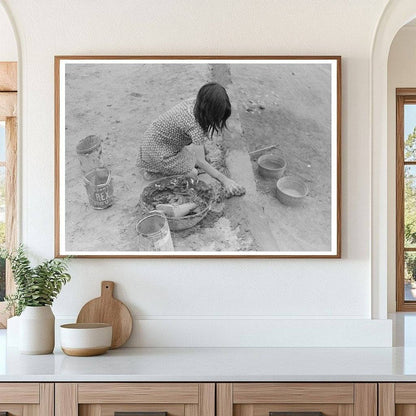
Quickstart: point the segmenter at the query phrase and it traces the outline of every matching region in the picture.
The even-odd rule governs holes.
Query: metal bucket
[[[91,171],[96,168],[103,167],[104,165],[102,158],[102,140],[98,136],[94,135],[90,135],[82,139],[81,139],[76,147],[76,149],[82,172],[85,175]]]
[[[101,168],[96,168],[87,173],[84,178],[84,183],[88,197],[90,205],[95,209],[103,209],[107,208],[111,206],[113,202],[113,187],[111,173],[108,169],[104,167],[99,167]]]
[[[136,223],[136,228],[139,238],[139,251],[174,251],[174,249],[169,226],[167,219],[163,212],[159,211],[151,211],[143,218]]]

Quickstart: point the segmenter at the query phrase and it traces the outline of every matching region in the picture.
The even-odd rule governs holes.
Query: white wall
[[[391,339],[391,328],[388,321],[371,321],[370,200],[371,167],[370,163],[370,55],[373,34],[387,0],[316,0],[264,0],[213,0],[204,2],[199,0],[125,1],[107,0],[39,0],[33,3],[22,0],[0,0],[9,6],[22,42],[21,88],[22,94],[21,118],[22,162],[21,167],[22,240],[36,256],[53,257],[54,173],[54,128],[53,55],[78,55],[202,54],[341,55],[343,59],[343,131],[342,232],[343,258],[339,260],[213,260],[111,260],[72,260],[72,280],[55,303],[54,311],[60,318],[72,320],[84,302],[98,295],[100,280],[114,280],[118,285],[117,296],[127,304],[137,320],[136,335],[130,345],[233,345],[388,345]]]
[[[396,230],[395,223],[396,219],[395,200],[396,185],[395,187],[396,169],[396,96],[395,94],[396,88],[416,87],[416,25],[411,26],[404,26],[396,35],[391,45],[388,63],[388,155],[387,163],[388,175],[388,194],[389,192],[388,205],[389,220],[388,227],[388,294],[388,304],[389,312],[395,312],[396,278],[396,266],[395,257],[396,243]]]
[[[0,7],[0,61],[18,61],[18,54],[15,36],[12,28],[10,20],[6,12],[3,7]]]

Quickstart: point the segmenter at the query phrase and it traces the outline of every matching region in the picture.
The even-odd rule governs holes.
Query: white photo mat
[[[106,257],[340,257],[340,126],[341,119],[340,57],[224,57],[219,58],[199,57],[55,57],[56,119],[56,143],[55,250],[57,256]],[[144,214],[137,207],[143,187],[147,185],[136,163],[141,138],[152,122],[176,104],[196,96],[199,88],[207,82],[217,82],[223,85],[230,97],[232,112],[228,125],[229,129],[210,146],[219,150],[226,171],[233,180],[245,186],[246,194],[215,202],[215,206],[200,223],[188,230],[170,232],[175,251],[141,251],[135,226]],[[76,147],[78,142],[88,135],[97,135],[102,142],[102,157],[112,176],[114,199],[110,207],[98,211],[89,204]],[[271,153],[286,160],[286,175],[297,177],[308,186],[308,195],[296,206],[286,206],[276,197],[275,182],[258,174],[257,156],[268,152],[255,152],[268,147]],[[226,135],[234,137],[227,141]]]

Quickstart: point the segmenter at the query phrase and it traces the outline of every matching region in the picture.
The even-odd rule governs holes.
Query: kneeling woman
[[[138,160],[138,166],[145,170],[145,178],[150,179],[155,176],[188,175],[197,175],[197,167],[202,169],[214,178],[220,181],[229,195],[240,195],[245,192],[244,188],[217,170],[206,161],[202,151],[198,151],[198,146],[202,146],[207,139],[226,128],[226,122],[231,114],[231,104],[225,89],[217,83],[208,83],[200,88],[196,100],[192,99],[181,102],[157,118],[147,130],[140,142]],[[187,147],[191,144],[195,145],[192,151]]]

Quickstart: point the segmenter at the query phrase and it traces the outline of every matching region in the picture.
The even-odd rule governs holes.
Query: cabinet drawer
[[[233,399],[234,403],[248,404],[261,403],[295,403],[299,402],[304,403],[339,403],[352,404],[354,400],[353,384],[349,383],[288,383],[239,383],[233,385]]]
[[[373,383],[219,383],[217,387],[217,416],[359,416],[377,416],[377,385]]]
[[[215,384],[211,383],[75,383],[58,383],[55,387],[56,416],[112,416],[123,413],[139,413],[143,416],[215,416]]]
[[[166,404],[162,405],[140,404],[117,403],[115,404],[96,404],[92,405],[82,404],[79,405],[79,415],[83,416],[92,415],[109,416],[113,416],[118,413],[138,413],[142,416],[152,415],[156,416],[160,413],[166,413],[166,416],[185,416],[185,406],[177,404]]]
[[[0,383],[0,403],[11,403],[38,404],[40,400],[39,383]]]
[[[50,383],[0,383],[0,414],[4,413],[10,416],[24,416],[31,415],[53,416],[54,412],[54,385]]]
[[[82,383],[78,385],[78,403],[171,403],[198,404],[199,400],[199,384],[195,383],[171,383],[167,384],[151,383],[112,383],[108,384],[92,383]]]

